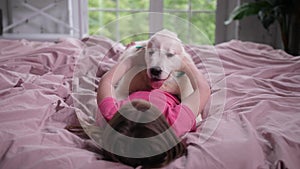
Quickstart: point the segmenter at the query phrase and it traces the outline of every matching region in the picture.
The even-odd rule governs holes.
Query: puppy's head
[[[163,81],[167,79],[173,71],[176,71],[181,65],[181,60],[185,52],[183,46],[181,42],[178,38],[176,34],[167,30],[163,30],[159,32],[158,32],[152,36],[148,42],[146,49],[145,58],[147,69],[147,74],[149,78],[153,81]]]

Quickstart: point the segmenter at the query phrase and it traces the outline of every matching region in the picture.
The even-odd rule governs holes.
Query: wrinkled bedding
[[[101,156],[88,148],[95,145],[94,140],[101,138],[93,133],[93,124],[97,123],[98,113],[95,96],[97,83],[103,74],[113,66],[125,47],[106,38],[96,37],[89,37],[81,40],[75,39],[63,39],[56,43],[48,42],[37,42],[22,40],[17,41],[0,39],[0,168],[7,169],[61,168],[66,169],[83,168],[87,169],[110,168],[120,169],[131,168],[122,164],[102,160]],[[293,57],[280,50],[275,50],[269,46],[255,43],[234,40],[214,46],[186,45],[186,49],[190,54],[200,70],[204,73],[212,89],[212,96],[203,113],[205,117],[196,132],[190,133],[186,136],[188,147],[188,154],[178,159],[164,168],[172,169],[176,168],[237,169],[252,169],[283,168],[296,169],[300,167],[300,57]],[[69,131],[64,127],[81,124],[92,139],[81,137]]]

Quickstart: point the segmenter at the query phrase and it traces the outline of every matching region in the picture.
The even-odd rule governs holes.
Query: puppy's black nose
[[[160,67],[154,67],[150,68],[150,73],[155,76],[159,76],[161,74],[162,70]]]

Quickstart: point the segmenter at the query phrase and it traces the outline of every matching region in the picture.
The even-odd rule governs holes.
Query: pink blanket
[[[83,168],[116,168],[131,168],[122,164],[104,161],[101,156],[87,148],[94,145],[90,139],[77,136],[64,128],[69,125],[77,125],[79,120],[83,126],[88,127],[95,122],[97,112],[95,96],[95,88],[100,77],[115,64],[119,55],[124,49],[123,45],[115,43],[108,39],[91,37],[83,40],[65,39],[57,43],[22,41],[0,40],[0,168],[6,169],[33,168],[62,168],[66,169]],[[186,47],[197,65],[204,73],[212,87],[212,94],[210,102],[205,108],[204,113],[206,117],[196,132],[187,134],[188,150],[187,156],[179,158],[166,167],[170,169],[178,168],[233,169],[253,169],[282,168],[296,169],[300,167],[300,57],[293,57],[280,50],[274,50],[270,46],[233,40],[216,46],[207,46],[187,45]],[[96,140],[91,127],[88,134]]]

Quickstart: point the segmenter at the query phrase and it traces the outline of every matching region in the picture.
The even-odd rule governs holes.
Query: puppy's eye
[[[169,57],[173,57],[175,55],[171,53],[167,53],[166,56]]]
[[[154,51],[149,51],[149,54],[150,56],[154,54]]]

